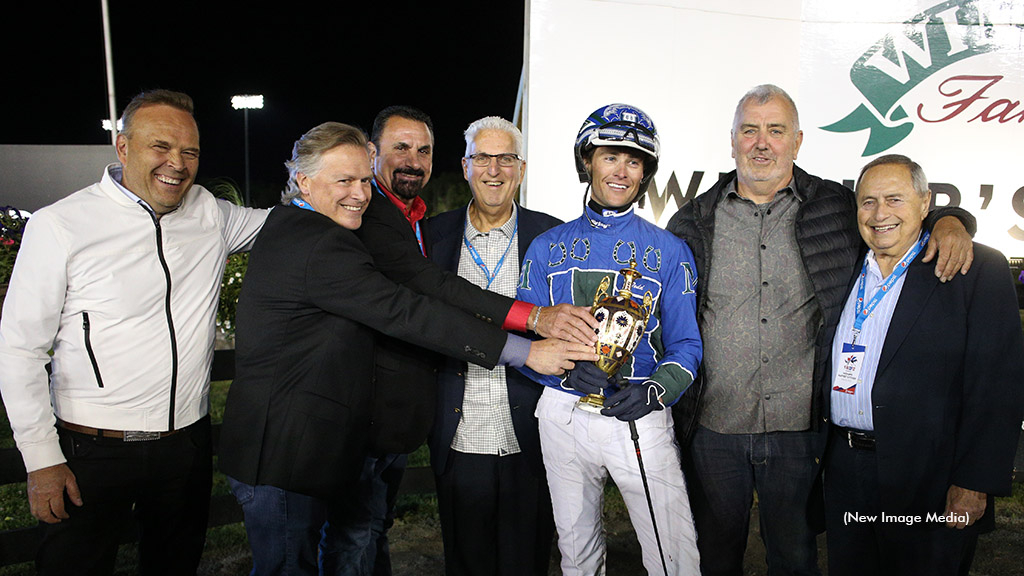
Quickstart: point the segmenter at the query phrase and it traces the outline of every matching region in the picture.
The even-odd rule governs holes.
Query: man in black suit
[[[552,340],[531,342],[474,317],[465,307],[450,306],[396,284],[381,274],[355,233],[371,200],[372,177],[365,137],[358,128],[329,122],[309,131],[295,144],[283,206],[275,207],[254,247],[238,308],[237,374],[228,396],[221,436],[220,463],[245,514],[247,532],[253,552],[254,574],[317,574],[320,530],[352,495],[351,487],[361,471],[370,425],[374,369],[374,329],[444,354],[490,367],[500,363],[538,365],[555,372],[573,364],[563,359],[577,351],[581,357],[596,357],[585,346]]]
[[[374,120],[371,132],[374,198],[357,233],[381,271],[393,281],[423,293],[432,294],[449,303],[456,303],[507,329],[525,332],[528,327],[540,335],[590,343],[594,340],[591,324],[596,325],[586,308],[568,306],[539,308],[484,290],[428,261],[424,218],[427,208],[420,194],[432,175],[433,127],[430,117],[416,108],[401,105],[384,108]],[[391,574],[387,537],[408,454],[422,445],[432,424],[436,394],[436,373],[442,359],[437,354],[399,339],[378,334],[374,382],[375,392],[370,447],[358,487],[350,500],[351,508],[344,519],[345,528],[325,538],[324,561],[328,573],[387,576]]]
[[[905,156],[891,155],[872,160],[862,171],[856,188],[858,231],[870,249],[854,277],[833,339],[830,381],[824,384],[832,425],[824,475],[830,575],[912,574],[935,575],[967,573],[979,530],[993,524],[992,496],[1010,494],[1013,461],[1022,413],[1021,375],[1024,371],[1024,344],[1008,262],[995,250],[976,243],[971,270],[942,283],[917,256],[929,239],[921,230],[931,197],[922,168]]]
[[[447,575],[547,575],[554,528],[551,505],[540,449],[537,420],[533,413],[543,388],[516,371],[499,367],[489,370],[449,357],[438,377],[439,388],[433,429],[429,438],[432,466],[435,472]],[[429,219],[428,251],[431,259],[447,270],[489,290],[514,298],[522,256],[536,236],[562,222],[552,216],[522,208],[513,200],[526,171],[522,134],[514,124],[500,117],[486,117],[472,123],[465,132],[467,147],[461,166],[472,193],[470,204]]]

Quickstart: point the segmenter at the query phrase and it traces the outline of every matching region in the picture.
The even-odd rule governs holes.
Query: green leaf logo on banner
[[[861,156],[871,156],[891,148],[909,135],[915,126],[899,102],[904,96],[924,80],[951,64],[978,55],[996,50],[998,45],[990,40],[993,26],[979,9],[975,0],[951,0],[935,6],[907,21],[903,33],[886,35],[878,41],[857,60],[850,72],[851,82],[867,101],[842,119],[820,129],[842,133],[869,130],[869,139]]]

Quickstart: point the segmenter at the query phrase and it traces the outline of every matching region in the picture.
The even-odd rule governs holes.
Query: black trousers
[[[138,530],[140,575],[195,575],[205,542],[212,481],[212,454],[209,416],[163,439],[141,442],[130,442],[87,435],[58,428],[61,447],[81,491],[83,506],[77,507],[65,497],[65,507],[71,517],[56,524],[40,523],[42,540],[37,556],[37,568],[40,575],[95,575],[112,573],[121,535]]]
[[[917,518],[896,516],[889,511],[883,521],[879,497],[878,467],[875,451],[850,447],[845,438],[834,433],[827,452],[824,482],[829,568],[829,576],[862,576],[881,575],[904,576],[952,576],[967,572],[978,536],[977,525],[960,530],[931,522],[921,522]],[[866,516],[877,517],[875,521],[864,520]],[[856,519],[850,513],[859,515]]]
[[[446,574],[450,576],[547,575],[554,532],[553,514],[545,476],[522,454],[504,456],[469,454],[451,450],[445,472],[436,478],[439,510],[444,547]]]

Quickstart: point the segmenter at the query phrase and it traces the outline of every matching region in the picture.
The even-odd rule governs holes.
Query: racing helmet
[[[653,177],[657,171],[660,154],[660,143],[657,131],[649,115],[638,108],[625,104],[609,104],[596,110],[587,117],[579,131],[574,147],[576,167],[581,184],[589,182],[589,175],[585,169],[584,159],[594,147],[609,146],[633,148],[646,154],[647,158],[644,163],[644,173],[635,202],[642,199]]]

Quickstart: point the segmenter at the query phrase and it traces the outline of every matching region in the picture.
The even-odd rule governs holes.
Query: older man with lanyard
[[[517,371],[500,367],[490,370],[448,358],[438,376],[439,392],[434,425],[429,441],[438,494],[438,508],[444,540],[446,573],[450,575],[547,575],[554,527],[550,500],[540,450],[537,419],[533,414],[542,388]],[[526,171],[522,134],[514,124],[500,117],[485,117],[474,122],[465,130],[466,154],[461,163],[473,196],[470,204],[429,219],[429,257],[439,264],[482,287],[509,296],[515,296],[521,258],[537,235],[561,223],[557,218],[521,207],[513,200]]]
[[[1005,258],[993,249],[976,243],[974,263],[968,273],[942,284],[918,258],[930,236],[922,227],[931,196],[922,167],[903,155],[881,156],[864,167],[857,185],[858,225],[869,250],[854,275],[832,344],[831,370],[823,387],[833,424],[824,473],[830,576],[887,574],[941,576],[967,573],[980,529],[993,527],[992,495],[1009,495],[1024,394],[1020,379],[1024,369],[1024,344],[1014,291]]]

